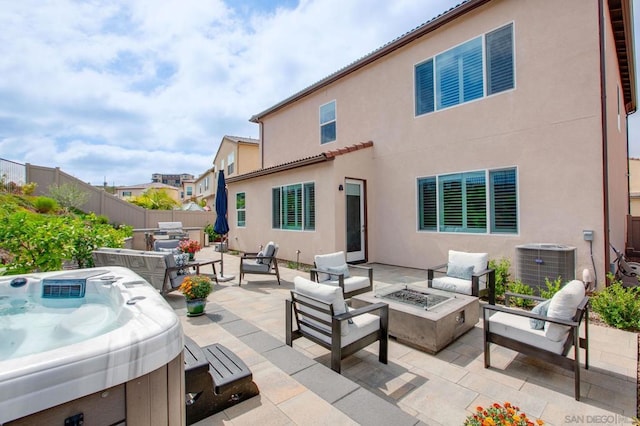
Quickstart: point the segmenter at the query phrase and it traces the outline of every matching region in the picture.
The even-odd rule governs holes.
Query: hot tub
[[[109,421],[134,420],[129,415],[138,411],[138,417],[152,417],[156,414],[140,414],[141,407],[129,407],[129,402],[141,405],[139,392],[150,392],[143,383],[163,381],[164,395],[170,395],[174,402],[157,403],[162,397],[159,390],[154,396],[155,400],[147,410],[158,411],[158,404],[165,407],[173,404],[179,412],[168,415],[177,419],[183,411],[184,393],[181,388],[183,334],[179,320],[169,305],[153,287],[129,269],[118,267],[102,267],[78,270],[0,277],[0,424],[39,412],[47,412],[62,404],[65,408],[61,414],[65,419],[75,413],[88,424],[97,419],[90,409],[76,402],[86,398],[99,406],[101,400],[123,407],[109,407],[108,411],[122,412],[125,418],[119,419],[116,413]],[[70,401],[77,401],[68,408]]]

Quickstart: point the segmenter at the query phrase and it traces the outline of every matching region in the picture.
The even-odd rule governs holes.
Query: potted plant
[[[197,316],[203,314],[206,305],[207,297],[212,290],[212,282],[210,278],[204,275],[192,275],[184,278],[179,290],[185,297],[186,301],[188,316]]]
[[[530,425],[543,425],[545,422],[539,419],[534,423],[524,413],[520,411],[519,407],[511,405],[508,401],[504,405],[495,402],[490,407],[486,408],[478,406],[475,413],[467,417],[464,424],[466,426],[503,425],[527,426]]]
[[[194,256],[196,252],[200,251],[201,249],[200,243],[196,240],[182,240],[179,244],[179,250],[183,253],[188,253],[190,261],[194,260]]]

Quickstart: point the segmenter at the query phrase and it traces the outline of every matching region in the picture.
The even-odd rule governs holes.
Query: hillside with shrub
[[[114,226],[110,224],[108,218],[91,213],[87,214],[69,206],[63,199],[63,207],[58,200],[49,197],[24,195],[0,192],[0,275],[5,275],[60,270],[66,267],[93,267],[91,252],[98,247],[123,247],[125,238],[132,235],[132,228],[125,226]]]

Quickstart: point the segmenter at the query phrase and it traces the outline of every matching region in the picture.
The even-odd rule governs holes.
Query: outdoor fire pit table
[[[399,342],[419,349],[429,353],[436,353],[454,341],[463,334],[475,326],[479,319],[479,298],[435,289],[404,285],[387,286],[383,291],[369,292],[351,297],[351,306],[356,309],[373,303],[382,302],[389,304],[389,335],[394,337]]]

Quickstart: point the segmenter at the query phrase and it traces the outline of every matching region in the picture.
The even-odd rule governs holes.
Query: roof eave
[[[232,183],[250,179],[293,169],[319,163],[333,160],[334,157],[327,157],[324,153],[319,155],[294,162],[288,163],[264,169],[260,169],[255,171],[232,177],[226,179],[226,183]]]
[[[632,1],[622,1],[622,9],[624,24],[624,28],[626,44],[626,51],[629,73],[629,81],[630,99],[626,106],[627,114],[633,114],[637,109],[637,98],[636,75],[635,62],[634,45],[635,41],[634,36],[633,5]]]

